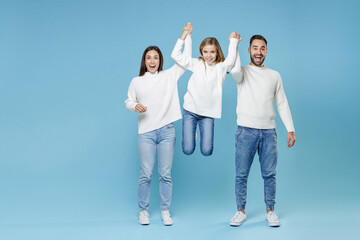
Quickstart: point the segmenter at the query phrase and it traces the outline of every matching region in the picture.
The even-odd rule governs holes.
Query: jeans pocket
[[[172,123],[169,124],[165,126],[167,127],[165,128],[169,129],[174,128],[174,124]]]
[[[235,140],[238,141],[238,138],[242,135],[245,130],[245,127],[239,126],[238,126],[235,137]]]

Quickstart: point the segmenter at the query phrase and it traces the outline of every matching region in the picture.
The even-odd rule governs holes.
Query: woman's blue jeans
[[[175,144],[175,129],[172,123],[161,128],[142,134],[138,134],[138,143],[140,162],[140,175],[138,185],[138,203],[140,210],[148,210],[150,198],[150,185],[157,155],[158,161],[159,187],[161,202],[161,210],[169,210],[172,197],[172,186],[171,171],[174,152]]]
[[[238,126],[235,138],[236,140],[236,152],[235,157],[236,161],[236,172],[235,189],[236,201],[238,210],[245,210],[247,191],[247,182],[250,169],[256,152],[258,152],[262,177],[264,181],[264,197],[267,210],[274,210],[276,187],[276,169],[278,152],[277,154],[277,137],[275,129],[257,129],[240,126]]]
[[[182,145],[183,151],[186,155],[190,155],[194,152],[196,144],[195,140],[195,136],[197,124],[199,125],[200,133],[200,148],[201,152],[204,156],[208,156],[212,154],[213,150],[214,128],[214,118],[207,117],[198,115],[187,110],[183,109],[183,118]]]

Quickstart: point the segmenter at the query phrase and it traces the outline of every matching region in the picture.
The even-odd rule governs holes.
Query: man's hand
[[[231,38],[235,38],[240,42],[242,40],[240,34],[236,33],[237,32],[232,32],[230,35],[228,40],[229,40],[230,43]]]
[[[240,35],[241,34],[236,33],[236,38],[238,39],[239,43],[242,39]]]
[[[287,136],[287,140],[288,148],[292,147],[295,143],[296,140],[294,132],[289,132]]]
[[[231,32],[231,33],[228,40],[229,40],[230,43],[231,38],[236,38],[236,34],[238,33],[235,32]]]
[[[135,111],[141,113],[146,111],[147,109],[147,107],[146,107],[141,104],[137,104],[135,107]]]

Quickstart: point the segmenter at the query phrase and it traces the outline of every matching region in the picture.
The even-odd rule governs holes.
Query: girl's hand
[[[189,32],[189,36],[192,32],[193,30],[193,27],[191,23],[190,22],[186,25]]]
[[[186,25],[184,25],[182,35],[180,37],[181,40],[185,40],[186,36],[190,34],[191,34],[193,28],[190,22]]]
[[[229,39],[228,39],[230,43],[231,38],[235,38],[240,42],[242,39],[240,35],[241,34],[235,33],[237,32],[232,32],[230,35]]]
[[[188,25],[184,25],[183,30],[183,34],[189,35],[187,34],[189,34],[189,30],[187,26]]]
[[[147,109],[147,107],[146,107],[141,104],[137,104],[135,107],[135,111],[141,113],[146,111]]]
[[[230,35],[228,40],[229,40],[230,43],[231,38],[236,38],[236,34],[238,34],[236,32],[232,32]]]

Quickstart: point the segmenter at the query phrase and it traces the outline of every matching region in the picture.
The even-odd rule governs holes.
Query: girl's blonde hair
[[[200,51],[201,57],[198,58],[201,59],[204,61],[204,59],[202,55],[202,51],[205,46],[210,45],[214,45],[216,49],[217,55],[215,62],[216,63],[222,62],[226,59],[225,58],[222,51],[219,43],[216,38],[211,37],[207,37],[209,38],[204,39],[200,45]]]

